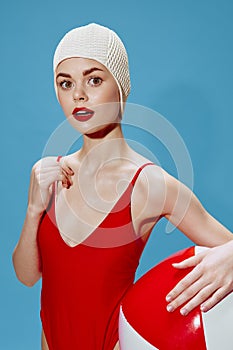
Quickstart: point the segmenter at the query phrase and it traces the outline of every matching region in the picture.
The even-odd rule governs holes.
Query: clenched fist
[[[52,193],[52,184],[56,181],[61,181],[63,186],[68,189],[73,183],[72,178],[74,174],[73,170],[64,162],[58,162],[56,157],[49,156],[41,159],[34,164],[32,168],[30,180],[29,192],[28,197],[28,208],[34,212],[38,214],[42,214],[47,207]]]

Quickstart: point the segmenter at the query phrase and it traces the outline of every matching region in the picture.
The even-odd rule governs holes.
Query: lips
[[[91,118],[93,117],[94,113],[95,112],[87,108],[83,107],[79,108],[75,108],[72,113],[73,117],[77,120],[83,122],[87,121]]]

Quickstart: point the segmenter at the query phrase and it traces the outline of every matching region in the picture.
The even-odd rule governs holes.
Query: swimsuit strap
[[[135,174],[132,180],[131,179],[131,184],[134,186],[137,179],[139,175],[143,169],[145,167],[149,165],[155,165],[154,163],[150,162],[148,163],[143,164],[140,168],[139,166],[139,168]]]

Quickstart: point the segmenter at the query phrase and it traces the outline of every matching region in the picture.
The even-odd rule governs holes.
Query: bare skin
[[[174,265],[175,268],[181,269],[191,267],[195,267],[185,278],[181,280],[167,296],[168,305],[168,309],[171,308],[170,311],[173,311],[185,303],[187,304],[179,310],[184,317],[190,311],[201,303],[200,307],[203,312],[207,312],[223,298],[233,290],[233,283],[232,278],[228,275],[232,275],[233,252],[233,241],[231,240],[226,244],[213,248],[209,251],[201,253],[180,263]]]
[[[41,345],[41,350],[49,350],[49,349],[45,336],[44,331],[42,330]]]
[[[112,76],[101,64],[92,60],[77,58],[71,58],[63,61],[57,68],[57,92],[59,101],[67,118],[74,128],[83,134],[83,147],[78,151],[62,158],[60,162],[56,162],[56,157],[47,157],[36,162],[32,169],[30,182],[27,211],[25,221],[19,241],[13,254],[13,262],[17,276],[25,285],[32,286],[41,278],[40,262],[36,240],[38,225],[42,214],[48,204],[51,197],[52,184],[57,181],[56,214],[57,226],[64,241],[72,246],[78,244],[92,233],[93,229],[98,226],[112,208],[123,192],[138,168],[149,161],[134,151],[127,145],[122,133],[119,115],[119,106],[113,104],[119,101],[119,95],[117,86]],[[233,289],[233,276],[228,272],[233,270],[232,247],[232,233],[216,220],[205,210],[196,196],[184,185],[158,166],[154,165],[145,168],[139,176],[132,193],[131,204],[132,220],[136,237],[140,236],[146,240],[160,218],[165,217],[196,244],[211,247],[224,245],[229,248],[223,251],[219,247],[215,248],[214,255],[208,252],[200,258],[178,265],[179,269],[190,263],[196,266],[194,272],[172,291],[169,305],[174,309],[185,303],[185,312],[189,312],[193,307],[205,301],[206,309],[210,308]],[[72,116],[72,112],[76,106],[84,106],[95,110],[95,117],[84,123],[76,121]],[[218,274],[223,277],[210,285],[208,270],[212,271],[217,263],[218,269]],[[85,75],[84,73],[93,68],[98,69],[98,76]],[[42,349],[47,350],[44,335],[42,335]],[[110,109],[104,109],[108,102],[113,103]],[[64,81],[64,74],[71,76]]]

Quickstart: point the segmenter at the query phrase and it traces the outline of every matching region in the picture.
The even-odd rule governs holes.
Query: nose
[[[76,101],[86,101],[88,99],[85,90],[82,86],[83,85],[79,85],[78,87],[77,85],[73,91],[73,100]]]

